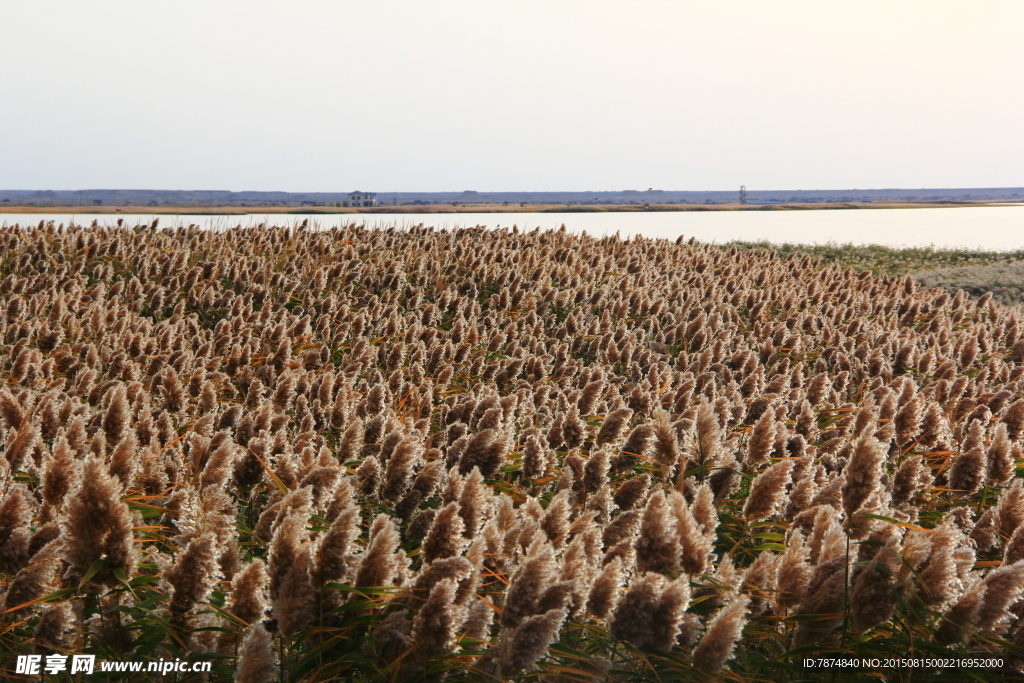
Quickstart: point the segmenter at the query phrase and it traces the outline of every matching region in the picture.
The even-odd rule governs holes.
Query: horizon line
[[[576,194],[603,193],[652,193],[665,192],[680,193],[735,192],[742,186],[748,192],[825,192],[921,190],[1013,190],[1024,189],[1024,185],[986,186],[934,186],[912,187],[906,186],[876,187],[796,188],[752,189],[744,184],[733,188],[723,189],[666,189],[650,188],[646,190],[628,189],[600,190],[588,189],[566,190],[545,190],[541,189],[523,190],[377,190],[375,194],[520,194],[524,193],[561,194],[572,193]],[[0,192],[111,192],[115,191],[130,192],[172,192],[265,193],[300,194],[347,194],[364,190],[271,190],[187,189],[103,187],[73,189],[33,188],[0,188]]]

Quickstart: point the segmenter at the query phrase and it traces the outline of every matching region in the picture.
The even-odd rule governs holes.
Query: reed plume
[[[79,631],[77,620],[72,605],[68,602],[60,602],[43,612],[33,633],[34,649],[37,654],[50,654],[70,650],[73,646]]]
[[[566,616],[565,609],[553,609],[541,614],[529,617],[503,638],[499,647],[498,672],[500,676],[507,677],[515,676],[532,669],[548,648],[557,638],[559,630]]]
[[[84,461],[78,488],[70,494],[62,513],[61,527],[64,540],[62,559],[69,565],[64,577],[67,583],[81,582],[98,559],[103,558],[102,568],[90,577],[89,582],[108,587],[119,584],[115,571],[119,570],[125,576],[132,576],[137,564],[137,551],[134,546],[133,519],[127,506],[120,501],[120,485],[108,472],[102,460],[91,456]]]
[[[210,533],[206,533],[190,541],[175,557],[175,562],[164,571],[164,579],[174,588],[169,608],[173,615],[184,615],[193,605],[206,599],[209,592],[219,579],[218,552],[220,548],[216,536]]]
[[[717,417],[712,407],[706,404],[701,404],[697,410],[695,423],[696,431],[695,443],[699,457],[698,458],[700,464],[713,460],[718,453],[720,445],[720,432]]]
[[[773,448],[776,432],[775,420],[773,411],[765,411],[754,425],[749,437],[745,462],[748,468],[752,469],[768,461]]]
[[[693,651],[694,665],[698,670],[711,674],[721,673],[726,663],[733,655],[734,648],[746,623],[746,613],[750,600],[750,596],[740,595],[733,599],[716,614],[700,642]]]
[[[609,630],[616,638],[627,641],[639,647],[669,649],[680,632],[684,612],[688,604],[690,592],[685,577],[670,582],[658,573],[646,572],[639,576],[619,599],[609,621]]]
[[[1015,464],[1011,454],[1012,444],[1008,434],[1008,429],[1005,423],[1000,423],[995,430],[987,454],[987,485],[1005,485],[1014,477]]]
[[[889,620],[897,606],[899,598],[894,580],[894,568],[900,561],[897,549],[890,545],[880,551],[872,561],[859,572],[854,583],[849,602],[854,630],[859,633],[865,632]]]
[[[872,435],[864,434],[856,443],[851,457],[844,471],[844,483],[842,487],[842,501],[843,509],[849,518],[862,507],[872,494],[878,490],[881,473],[881,465],[885,458],[885,453],[878,441]]]
[[[635,508],[640,504],[646,501],[650,483],[650,477],[647,473],[627,480],[614,494],[614,500],[616,504],[620,509],[627,510]]]
[[[969,494],[973,494],[981,488],[987,475],[987,460],[985,452],[980,448],[974,448],[958,455],[953,458],[949,471],[948,480],[951,489]]]
[[[637,572],[663,572],[670,573],[678,570],[681,551],[677,526],[673,524],[665,497],[660,490],[650,496],[641,518],[640,533],[635,543]]]
[[[464,612],[455,602],[457,584],[450,579],[441,579],[430,590],[429,595],[413,620],[412,635],[414,647],[421,658],[427,659],[444,655],[455,650],[456,644],[456,629],[464,622]]]
[[[707,510],[706,498],[710,493],[710,488],[702,487],[699,491],[692,506],[687,505],[685,497],[676,491],[669,498],[668,503],[674,523],[675,538],[678,538],[679,564],[683,570],[692,575],[699,576],[705,573],[713,547],[717,528],[717,514],[712,510]],[[667,534],[667,545],[672,549],[673,534]]]
[[[958,601],[946,611],[935,633],[935,640],[942,645],[951,645],[955,643],[964,642],[975,629],[974,625],[978,620],[984,601],[986,587],[982,581],[976,579],[967,589]]]
[[[1024,596],[1024,563],[1005,564],[990,571],[984,578],[984,598],[978,613],[976,624],[982,632],[1001,638],[1018,617],[1010,608]]]
[[[802,601],[807,589],[807,584],[810,577],[811,567],[808,563],[810,552],[800,531],[792,531],[786,543],[786,550],[780,562],[778,574],[778,593],[775,601],[778,608],[781,611],[798,604]]]
[[[250,625],[260,621],[264,616],[269,606],[266,595],[266,588],[268,581],[268,576],[265,563],[259,559],[255,559],[233,577],[230,594],[230,601],[226,607],[226,611]]]
[[[537,606],[544,592],[551,582],[555,569],[554,549],[547,543],[538,539],[532,543],[525,558],[521,562],[510,578],[501,618],[502,625],[516,627],[529,617],[537,615]]]
[[[250,629],[239,652],[238,664],[234,679],[238,683],[267,683],[272,680],[277,671],[277,657],[270,636],[262,623],[258,623]]]
[[[273,602],[273,610],[277,617],[279,631],[286,639],[290,639],[297,633],[307,628],[315,619],[316,599],[316,591],[312,581],[312,573],[315,569],[313,562],[312,549],[309,545],[303,545],[296,550],[291,563],[283,573],[276,587],[276,597]]]
[[[421,547],[421,554],[424,561],[428,563],[438,559],[442,559],[455,556],[461,553],[467,542],[464,536],[465,523],[460,513],[460,505],[456,502],[451,502],[446,505],[437,513]]]
[[[50,592],[48,588],[60,563],[60,559],[56,548],[48,548],[36,554],[26,566],[17,572],[4,595],[3,610],[15,617],[23,615],[34,601]]]
[[[496,433],[494,429],[485,429],[471,438],[468,443],[459,463],[459,472],[467,475],[473,468],[477,468],[485,478],[492,476],[503,464],[508,446],[507,441]]]
[[[620,408],[608,414],[603,422],[596,436],[596,442],[598,446],[613,444],[619,439],[626,428],[633,412],[630,408]]]
[[[744,574],[742,585],[743,591],[751,596],[750,609],[751,616],[760,615],[768,606],[769,600],[777,585],[779,565],[779,556],[769,552],[761,552]]]
[[[370,531],[369,542],[360,562],[353,585],[358,588],[388,586],[405,570],[404,560],[394,557],[399,549],[399,534],[393,521],[382,513],[375,519]]]
[[[391,456],[387,460],[381,487],[381,495],[385,500],[396,501],[406,492],[410,479],[413,475],[413,469],[420,457],[421,446],[415,439],[405,438],[399,442]]]
[[[782,503],[786,488],[790,481],[792,466],[792,461],[784,460],[773,465],[758,475],[753,482],[743,510],[744,517],[748,523],[756,522],[766,519],[777,512]]]
[[[930,472],[925,465],[921,456],[915,456],[905,460],[896,472],[893,478],[892,489],[892,505],[897,506],[909,502],[917,490],[924,486],[931,479]]]
[[[467,609],[465,620],[459,629],[465,637],[474,641],[482,642],[488,640],[490,627],[494,616],[494,611],[492,607],[481,600],[477,600]]]
[[[589,594],[586,606],[588,612],[598,619],[603,619],[609,614],[621,589],[623,580],[623,563],[620,557],[615,557],[606,564],[596,578]]]
[[[585,489],[591,494],[595,493],[607,483],[607,476],[610,465],[610,460],[608,452],[603,449],[599,449],[591,454],[584,465],[584,475],[582,479],[582,483]]]
[[[809,645],[821,641],[841,624],[845,593],[844,584],[846,577],[846,561],[844,557],[838,557],[818,565],[811,574],[804,597],[799,606],[797,613],[802,616],[814,615],[817,619],[808,621],[801,621],[797,630],[796,641],[802,645]]]

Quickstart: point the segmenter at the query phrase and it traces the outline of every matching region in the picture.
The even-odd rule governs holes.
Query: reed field
[[[98,660],[213,662],[210,673],[45,675],[42,680],[305,682],[546,681],[1007,680],[1024,672],[1024,398],[1024,308],[920,285],[911,275],[861,272],[823,256],[642,238],[592,237],[556,231],[264,227],[220,230],[164,229],[153,225],[4,227],[0,233],[0,680],[40,680],[14,671],[17,655],[94,654]],[[807,669],[805,658],[917,659],[916,666]]]

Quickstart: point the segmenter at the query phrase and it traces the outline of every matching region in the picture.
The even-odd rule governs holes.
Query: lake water
[[[405,226],[418,224],[446,228],[481,225],[491,228],[517,226],[522,230],[557,228],[564,224],[568,230],[599,236],[618,232],[623,237],[637,235],[675,239],[682,235],[704,242],[724,243],[733,240],[767,240],[778,243],[824,244],[829,242],[905,246],[964,247],[1007,250],[1024,248],[1024,205],[905,209],[871,209],[661,212],[450,214],[249,214],[232,216],[186,215],[159,215],[161,226],[197,224],[206,228],[255,225],[264,222],[281,225],[295,225],[308,218],[312,226],[327,227],[354,222],[371,226]],[[121,217],[127,223],[152,222],[153,214],[0,214],[0,225],[35,224],[42,220],[61,222],[113,224]]]

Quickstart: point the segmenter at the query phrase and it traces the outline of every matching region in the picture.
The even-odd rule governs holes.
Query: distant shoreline
[[[321,206],[178,206],[96,205],[78,206],[0,205],[0,213],[19,214],[120,214],[190,215],[305,214],[361,214],[366,215],[413,214],[510,213],[569,213],[753,211],[921,208],[938,208],[1007,205],[1011,202],[973,201],[879,201],[875,202],[830,202],[751,204],[728,203],[716,204],[615,204],[593,205],[565,204],[527,204],[523,205],[485,204],[472,204],[392,205],[362,208]]]

